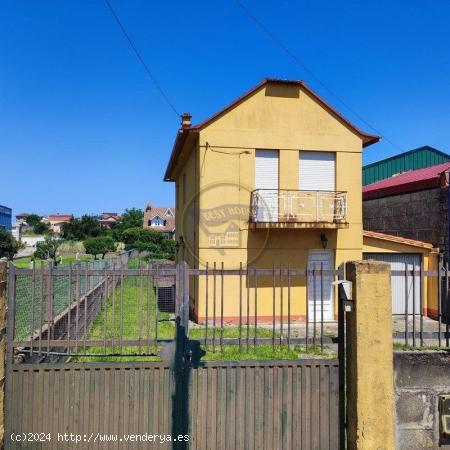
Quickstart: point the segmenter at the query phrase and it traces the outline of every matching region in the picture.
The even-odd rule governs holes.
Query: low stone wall
[[[395,403],[396,433],[397,450],[450,449],[450,439],[440,436],[438,404],[440,394],[450,394],[450,352],[436,351],[416,351],[408,352],[400,351],[394,353],[394,381]]]

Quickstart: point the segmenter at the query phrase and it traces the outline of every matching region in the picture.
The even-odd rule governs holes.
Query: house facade
[[[63,224],[69,222],[70,222],[73,217],[73,215],[69,214],[53,214],[55,215],[50,215],[42,220],[48,223],[51,230],[56,233],[59,234],[61,233]]]
[[[336,269],[344,260],[361,259],[363,250],[361,182],[362,148],[377,142],[379,138],[357,129],[301,81],[264,79],[260,84],[212,117],[196,126],[191,126],[189,116],[185,114],[183,125],[177,136],[164,180],[176,182],[177,241],[181,244],[178,257],[186,260],[191,267],[204,268],[223,263],[225,268],[254,267],[262,268],[283,267]],[[191,290],[193,316],[200,322],[205,315],[204,280],[197,280]],[[328,319],[332,319],[336,313],[333,280],[330,276],[324,289],[330,307]],[[271,290],[268,285],[266,292],[259,286],[262,317],[267,304],[267,316],[271,315]],[[224,315],[230,319],[237,316],[238,302],[227,302]],[[300,296],[306,296],[306,280],[298,278],[294,287]],[[237,297],[238,280],[225,287],[225,295]],[[302,317],[306,316],[306,304],[297,304],[293,316]]]
[[[144,211],[143,226],[145,228],[151,228],[155,230],[159,231],[163,233],[168,237],[173,239],[175,236],[175,213],[173,208],[164,206],[162,207],[155,207],[148,203]]]

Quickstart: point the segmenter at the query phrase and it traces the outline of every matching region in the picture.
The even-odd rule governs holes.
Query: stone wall
[[[386,197],[363,201],[363,213],[364,229],[414,239],[431,243],[445,252],[445,256],[449,259],[448,192],[449,187],[444,187]]]
[[[420,351],[404,352],[394,352],[394,383],[397,450],[450,449],[450,439],[440,435],[439,424],[438,403],[440,394],[450,394],[450,353],[434,351]]]

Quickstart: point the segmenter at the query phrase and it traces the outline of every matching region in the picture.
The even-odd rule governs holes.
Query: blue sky
[[[15,212],[32,211],[43,214],[60,212],[77,214],[121,211],[127,207],[144,207],[146,203],[173,204],[173,185],[161,181],[180,120],[163,100],[134,56],[102,0],[2,1],[0,24],[0,203],[11,206]],[[450,152],[450,34],[448,30],[450,7],[448,0],[417,0],[337,1],[242,0],[324,83],[371,124],[405,151],[426,144]],[[264,76],[303,79],[349,119],[367,131],[371,131],[288,57],[230,0],[160,2],[147,0],[110,0],[145,59],[179,111],[191,111],[195,123],[211,114],[260,81]],[[387,141],[365,149],[365,164],[399,152]]]

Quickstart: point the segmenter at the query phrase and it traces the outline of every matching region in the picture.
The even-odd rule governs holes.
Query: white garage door
[[[408,271],[416,270],[416,275],[413,282],[413,275],[408,275],[406,282],[405,274],[397,275],[392,275],[391,279],[392,295],[392,314],[405,314],[406,304],[406,298],[408,303],[408,314],[420,314],[420,288],[421,282],[420,277],[421,255],[411,254],[394,254],[372,253],[364,253],[364,259],[371,259],[388,262],[391,266],[391,270],[400,271],[405,271],[406,267]],[[412,307],[415,302],[415,308]]]

